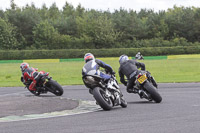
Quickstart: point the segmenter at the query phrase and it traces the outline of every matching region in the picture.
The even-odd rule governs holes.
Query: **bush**
[[[89,52],[94,54],[96,58],[97,57],[118,57],[123,54],[127,54],[129,56],[135,56],[135,54],[139,51],[145,56],[154,56],[167,55],[186,54],[199,54],[200,52],[200,46],[187,46],[181,47],[183,46],[179,46],[177,47],[158,47],[138,48],[128,48],[108,49],[73,49],[53,50],[16,50],[0,51],[0,60],[12,60],[31,59],[58,59],[77,58],[83,58],[84,54]]]

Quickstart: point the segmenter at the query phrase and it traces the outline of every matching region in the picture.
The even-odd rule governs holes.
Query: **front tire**
[[[160,95],[157,91],[155,87],[153,85],[148,82],[146,82],[143,87],[145,88],[147,92],[151,95],[151,97],[156,103],[160,103],[162,101],[162,97]]]
[[[46,85],[48,88],[47,89],[51,92],[57,96],[61,96],[63,93],[64,92],[62,86],[55,81],[53,80],[49,80],[46,84]]]
[[[126,108],[127,106],[127,102],[123,99],[125,98],[121,97],[121,102],[120,106],[123,108]]]
[[[93,95],[98,104],[102,107],[100,108],[104,108],[102,109],[107,111],[112,109],[113,105],[113,103],[110,97],[107,97],[105,92],[102,88],[98,87],[97,87],[93,89]]]

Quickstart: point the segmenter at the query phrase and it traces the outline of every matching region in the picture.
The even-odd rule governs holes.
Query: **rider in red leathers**
[[[37,89],[35,88],[36,84],[40,78],[40,72],[36,72],[38,71],[38,69],[31,67],[30,68],[28,63],[22,63],[20,66],[22,73],[21,81],[26,85],[27,85],[27,81],[29,80],[33,81],[32,82],[29,87],[28,89],[31,91],[36,91]]]

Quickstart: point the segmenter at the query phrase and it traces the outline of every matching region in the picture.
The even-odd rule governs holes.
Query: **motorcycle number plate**
[[[141,75],[143,76],[140,76],[137,80],[140,84],[144,83],[147,79],[146,75]]]

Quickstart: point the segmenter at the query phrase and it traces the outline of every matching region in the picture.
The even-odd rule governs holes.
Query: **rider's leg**
[[[42,88],[36,87],[36,85],[39,81],[41,77],[41,74],[38,72],[37,72],[33,74],[34,77],[35,87],[37,91],[41,91],[39,90]]]
[[[36,82],[37,81],[33,80],[29,87],[29,90],[32,91],[36,91],[35,85],[36,87]]]
[[[128,81],[127,85],[127,89],[126,87],[128,93],[137,93],[135,89],[132,87],[136,84],[134,83],[135,81],[135,77],[133,77]]]

